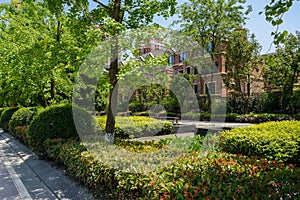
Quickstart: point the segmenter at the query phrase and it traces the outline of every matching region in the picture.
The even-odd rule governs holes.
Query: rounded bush
[[[12,116],[19,108],[17,107],[8,107],[10,108],[6,108],[2,113],[0,119],[0,125],[3,129],[5,131],[9,131],[9,122]]]
[[[9,130],[12,135],[15,135],[16,133],[16,127],[19,126],[28,126],[33,119],[33,118],[37,113],[38,112],[38,108],[36,107],[22,107],[13,114],[9,122]]]
[[[2,113],[5,109],[6,108],[0,108],[0,115],[1,117]]]
[[[283,121],[279,122],[268,122],[250,126],[242,128],[236,128],[232,130],[223,132],[222,135],[221,145],[221,149],[230,153],[241,154],[252,156],[257,156],[266,158],[270,160],[276,160],[295,163],[300,163],[300,121]]]
[[[156,119],[142,116],[130,116],[132,117],[117,116],[116,118],[116,122],[115,129],[116,137],[123,138],[146,136],[159,135],[163,135],[170,134],[172,131],[173,125],[170,121],[160,120]],[[96,119],[98,119],[99,126],[105,131],[106,116],[100,116]]]
[[[72,105],[68,104],[61,104],[57,105],[53,105],[45,109],[36,116],[31,123],[29,127],[28,136],[28,142],[30,147],[39,154],[42,155],[44,154],[43,142],[48,139],[53,139],[57,138],[66,139],[73,138],[77,139],[79,138],[73,118],[73,114]],[[73,108],[76,115],[85,116],[83,117],[89,116],[92,118],[86,111],[80,108]],[[86,119],[84,124],[86,128],[87,126]],[[80,128],[84,128],[80,124]],[[90,125],[91,128],[94,125]]]

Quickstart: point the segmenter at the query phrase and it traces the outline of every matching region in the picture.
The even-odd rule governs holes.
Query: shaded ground
[[[93,196],[87,192],[84,188],[65,176],[63,171],[51,166],[48,162],[41,160],[27,148],[16,140],[11,136],[1,130],[0,135],[0,200],[17,200],[22,199],[26,200],[37,199],[50,200],[54,199],[87,200],[94,200]]]

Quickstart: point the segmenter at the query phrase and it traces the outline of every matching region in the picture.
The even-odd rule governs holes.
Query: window
[[[191,68],[189,67],[187,67],[187,74],[191,74]]]
[[[198,74],[198,70],[197,67],[194,67],[194,75],[197,75]]]
[[[180,52],[179,58],[179,62],[182,62],[188,58],[188,52],[182,52],[181,54]]]
[[[196,83],[196,85],[194,85],[194,93],[197,94],[199,93],[199,87]]]
[[[174,55],[170,55],[172,56],[169,56],[168,64],[174,64],[175,63],[175,59]]]
[[[206,83],[205,86],[206,90],[206,94],[215,94],[216,92],[216,82],[209,82],[211,83]]]

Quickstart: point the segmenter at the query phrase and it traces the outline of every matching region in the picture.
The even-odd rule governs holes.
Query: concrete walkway
[[[163,139],[178,137],[184,138],[185,137],[191,137],[195,136],[195,128],[202,129],[209,129],[207,130],[214,129],[220,130],[225,129],[229,129],[243,127],[250,126],[254,124],[248,123],[238,123],[218,122],[196,121],[188,120],[180,120],[178,124],[179,124],[179,127],[182,126],[186,126],[186,130],[185,132],[185,127],[182,127],[182,130],[179,129],[177,133],[173,134],[158,136],[138,137],[140,138],[129,139],[132,141],[139,141],[143,142],[146,141],[155,141]]]
[[[21,200],[19,199],[27,200],[37,199],[46,200],[60,199],[69,200],[92,200],[95,198],[81,186],[65,176],[63,171],[52,166],[47,162],[38,158],[37,156],[7,133],[0,130],[0,200]]]
[[[243,127],[252,125],[254,124],[248,123],[240,123],[224,122],[220,122],[202,121],[198,121],[186,120],[182,120],[178,123],[184,125],[196,125],[197,128],[201,128],[201,127],[205,128],[209,127],[214,128],[231,128],[229,129]]]

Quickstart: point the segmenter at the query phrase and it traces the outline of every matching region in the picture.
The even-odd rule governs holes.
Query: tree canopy
[[[241,27],[245,24],[246,16],[252,9],[250,6],[244,9],[245,0],[228,0],[230,1],[222,0],[192,0],[187,2],[180,6],[179,13],[180,20],[176,22],[181,23],[182,31],[191,37],[196,41],[206,50],[211,54],[212,58],[217,54],[216,50],[222,45],[222,42],[226,41],[230,32],[237,28]]]
[[[290,11],[289,10],[293,5],[295,1],[295,0],[270,0],[272,1],[267,5],[265,7],[265,13],[266,21],[270,22],[272,25],[277,27],[276,29],[272,34],[274,37],[274,43],[277,44],[278,44],[284,41],[285,37],[289,34],[288,33],[285,29],[283,32],[279,32],[278,30],[279,26],[283,23],[283,16],[286,12]],[[296,1],[300,1],[298,0],[296,0]],[[262,13],[261,11],[260,15]]]
[[[282,99],[283,107],[287,110],[285,111],[289,111],[293,106],[289,104],[292,97],[295,86],[294,84],[298,83],[300,75],[300,32],[296,32],[296,34],[289,34],[286,40],[282,44],[277,46],[277,51],[274,53],[267,56],[265,63],[266,63],[264,71],[264,76],[267,82],[270,89],[278,89],[283,92]]]
[[[67,99],[70,100],[72,91],[72,83],[75,73],[86,55],[95,44],[96,38],[100,37],[99,31],[89,28],[84,31],[78,27],[75,28],[76,24],[73,19],[68,16],[62,11],[60,15],[54,14],[47,8],[44,2],[23,1],[21,8],[16,8],[11,4],[0,4],[1,14],[0,19],[1,27],[0,31],[1,55],[1,67],[0,72],[1,78],[0,82],[1,88],[1,103],[4,105],[12,104],[29,105],[45,105]]]
[[[226,75],[224,75],[223,81],[228,89],[233,90],[236,94],[241,95],[246,95],[244,94],[250,95],[250,91],[251,75],[253,70],[257,67],[259,59],[259,55],[260,47],[258,43],[255,38],[254,34],[249,35],[249,31],[246,29],[238,29],[233,31],[229,37],[229,42],[226,47],[225,54],[226,61],[225,63],[226,71]],[[247,86],[247,91],[243,91],[241,87],[246,84]]]

